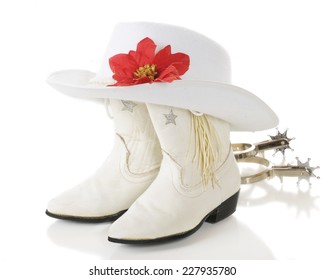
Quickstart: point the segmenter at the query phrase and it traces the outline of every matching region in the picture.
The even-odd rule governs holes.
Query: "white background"
[[[325,9],[321,0],[225,1],[180,1],[172,0],[150,1],[118,1],[64,0],[12,1],[0,5],[0,26],[1,30],[0,57],[1,90],[0,107],[0,214],[1,219],[0,242],[0,265],[7,278],[18,279],[17,274],[27,276],[38,275],[35,269],[40,263],[44,270],[53,270],[64,279],[59,271],[69,271],[66,264],[87,263],[110,259],[126,260],[139,259],[198,259],[299,260],[310,267],[324,258],[323,219],[321,212],[322,180],[312,180],[312,189],[303,180],[299,190],[293,180],[285,179],[282,186],[278,179],[243,187],[236,215],[216,225],[206,224],[194,235],[182,241],[156,246],[135,247],[107,243],[107,232],[110,224],[89,225],[54,220],[43,214],[49,199],[76,184],[94,172],[110,152],[113,136],[113,123],[106,117],[104,108],[94,103],[72,99],[53,90],[45,82],[47,76],[53,71],[72,68],[96,71],[100,65],[113,25],[120,21],[149,21],[164,22],[184,26],[202,33],[217,41],[227,49],[232,58],[233,84],[249,90],[265,101],[280,117],[280,131],[289,127],[288,137],[296,137],[291,146],[296,149],[287,153],[287,162],[291,162],[297,154],[304,160],[311,156],[311,163],[325,168],[323,147],[325,76]],[[233,140],[250,142],[266,140],[268,134],[275,134],[275,129],[266,132],[233,134]],[[17,263],[28,270],[14,269]],[[275,162],[281,158],[267,154]],[[317,170],[317,174],[321,176],[322,170]]]

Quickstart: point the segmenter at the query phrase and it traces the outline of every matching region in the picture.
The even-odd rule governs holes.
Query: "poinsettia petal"
[[[177,70],[180,76],[186,73],[189,68],[190,63],[190,59],[189,56],[183,53],[174,53],[176,54],[172,54],[170,59],[171,63]]]
[[[127,54],[117,54],[109,59],[109,64],[111,69],[114,74],[122,69],[127,69],[132,67],[132,68],[136,67],[136,65],[132,57],[131,57]]]
[[[126,74],[123,72],[119,72],[121,73],[117,73],[112,76],[113,79],[118,82],[122,82],[122,81],[130,79],[132,80],[132,78],[128,77],[130,76]]]
[[[133,83],[133,79],[129,78],[125,78],[125,79],[118,80],[115,84],[109,85],[106,86],[125,86],[132,85]]]
[[[109,59],[109,64],[112,71],[114,73],[113,78],[118,81],[128,78],[132,78],[134,72],[136,68],[137,70],[137,65],[133,58],[127,54],[119,54],[114,56]]]
[[[179,80],[181,79],[177,70],[174,66],[171,65],[164,70],[163,70],[155,80],[155,82],[171,82],[175,80]]]
[[[146,77],[142,77],[138,79],[135,79],[134,82],[135,86],[137,84],[149,83],[152,83],[153,82],[149,77],[145,76]]]
[[[171,65],[175,67],[179,73],[179,75],[183,75],[189,68],[190,60],[189,56],[183,53],[179,53],[171,54],[171,47],[172,46],[168,45],[157,53],[155,57],[154,62],[157,66],[157,70],[159,71],[163,71]]]
[[[140,67],[147,64],[152,64],[155,56],[156,45],[153,41],[153,40],[147,37],[146,37],[138,43],[136,51],[131,51],[130,50],[129,55],[133,57],[139,67]]]
[[[169,45],[159,51],[156,55],[153,62],[156,66],[158,71],[162,71],[166,69],[171,63],[171,46]]]

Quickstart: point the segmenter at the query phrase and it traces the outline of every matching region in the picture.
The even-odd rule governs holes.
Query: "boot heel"
[[[205,222],[210,223],[216,223],[226,218],[235,212],[238,200],[239,195],[239,191],[232,196],[222,203],[208,215],[205,221]]]

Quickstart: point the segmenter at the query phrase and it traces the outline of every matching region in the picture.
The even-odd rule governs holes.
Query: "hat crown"
[[[145,22],[131,22],[129,23],[120,23],[115,26],[105,54],[103,63],[98,74],[102,77],[111,78],[113,74],[108,63],[108,59],[113,56],[120,53],[127,53],[131,50],[135,50],[139,42],[143,39],[147,37],[151,38],[157,46],[157,51],[171,44],[172,53],[182,52],[190,56],[190,66],[188,71],[181,77],[183,80],[212,81],[226,83],[230,83],[231,79],[230,60],[226,51],[218,44],[212,40],[198,33],[185,28],[171,25]]]

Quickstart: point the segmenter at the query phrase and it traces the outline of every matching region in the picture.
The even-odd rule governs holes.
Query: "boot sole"
[[[214,224],[228,217],[233,214],[236,210],[239,195],[239,191],[233,195],[205,216],[202,220],[197,226],[190,230],[182,233],[172,235],[158,238],[154,239],[141,239],[137,240],[125,239],[121,239],[108,237],[108,241],[116,243],[129,244],[156,244],[163,243],[180,239],[187,237],[191,235],[197,231],[203,224],[205,222]]]
[[[127,210],[124,210],[119,212],[115,214],[105,216],[93,217],[72,216],[68,215],[64,215],[56,214],[52,213],[47,210],[45,211],[46,215],[50,216],[50,217],[62,220],[66,220],[78,222],[87,223],[98,223],[114,221],[124,214]]]

